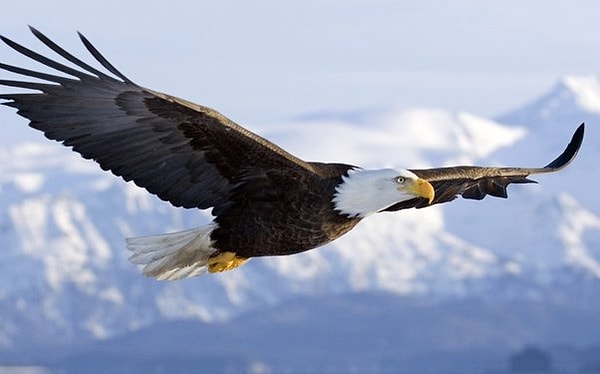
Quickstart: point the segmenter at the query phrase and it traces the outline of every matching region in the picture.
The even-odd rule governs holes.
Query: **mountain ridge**
[[[0,264],[0,316],[0,349],[10,349],[30,339],[42,342],[63,341],[67,344],[106,338],[166,320],[192,318],[207,322],[219,321],[304,296],[374,291],[439,299],[469,296],[485,298],[490,294],[509,299],[547,297],[563,281],[569,288],[568,278],[594,286],[600,277],[600,253],[594,250],[600,242],[600,205],[594,201],[591,189],[577,182],[586,178],[598,149],[591,146],[597,137],[592,120],[598,115],[574,100],[559,113],[545,119],[547,126],[561,122],[560,137],[556,126],[541,132],[538,126],[524,127],[525,119],[540,118],[540,103],[554,100],[548,97],[494,121],[470,114],[423,108],[399,109],[353,116],[350,124],[341,116],[331,119],[314,116],[278,126],[265,125],[260,133],[302,158],[354,163],[367,167],[422,167],[464,163],[494,164],[498,161],[550,160],[565,146],[567,125],[575,127],[581,116],[591,120],[580,157],[568,168],[555,176],[544,176],[540,186],[511,186],[509,201],[489,198],[479,203],[460,199],[450,204],[371,217],[346,236],[325,247],[290,257],[255,259],[234,272],[163,284],[144,277],[128,260],[123,237],[156,234],[198,226],[210,222],[210,213],[173,208],[130,183],[126,183],[55,144],[28,144],[0,150],[0,240],[4,256]],[[26,334],[33,329],[40,332],[34,339]],[[560,86],[571,91],[583,85]]]

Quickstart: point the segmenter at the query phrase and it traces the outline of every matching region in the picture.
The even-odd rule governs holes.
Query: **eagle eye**
[[[399,176],[397,177],[396,178],[396,182],[400,184],[401,184],[405,183],[406,179],[405,177]]]

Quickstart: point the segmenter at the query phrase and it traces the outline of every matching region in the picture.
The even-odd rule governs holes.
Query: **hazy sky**
[[[132,79],[140,84],[216,108],[240,124],[253,125],[271,123],[312,112],[327,111],[351,111],[377,108],[424,106],[466,111],[487,116],[494,116],[524,103],[549,89],[560,76],[572,74],[597,74],[600,70],[600,1],[401,1],[397,0],[239,1],[53,1],[36,0],[3,3],[0,33],[37,50],[45,50],[29,33],[26,24],[35,26],[66,48],[86,57],[75,34],[76,29],[86,34],[111,62]],[[1,145],[28,139],[42,139],[9,109],[0,107]],[[22,66],[24,60],[6,46],[0,45],[0,61]],[[8,78],[9,74],[0,73],[0,78]]]

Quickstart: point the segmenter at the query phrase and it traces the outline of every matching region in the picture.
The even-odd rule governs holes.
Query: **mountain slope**
[[[210,221],[210,212],[177,209],[116,178],[56,144],[24,144],[0,151],[0,238],[3,256],[0,263],[0,347],[8,350],[26,344],[72,344],[86,340],[103,339],[161,321],[179,318],[196,318],[210,323],[305,295],[324,295],[380,289],[400,295],[424,296],[442,299],[468,295],[492,300],[565,296],[556,289],[584,282],[595,285],[599,276],[600,209],[580,184],[598,176],[588,174],[590,159],[599,150],[591,146],[595,135],[591,127],[580,159],[563,173],[544,177],[540,186],[511,186],[508,201],[489,198],[481,202],[458,200],[446,206],[384,214],[367,219],[348,235],[321,249],[289,257],[256,259],[233,272],[165,284],[143,277],[137,268],[128,262],[123,237],[164,233],[202,225]],[[538,109],[531,108],[506,117],[507,122],[519,124],[518,128],[464,113],[455,114],[436,109],[393,110],[346,119],[319,117],[261,128],[259,132],[299,156],[310,160],[341,161],[369,167],[422,167],[453,164],[528,162],[540,167],[561,151],[581,117],[594,114],[574,100],[567,126],[560,133],[527,127],[518,119]]]
[[[50,362],[55,366],[75,372],[89,370],[89,361],[93,360],[107,372],[127,366],[127,372],[154,372],[161,366],[179,365],[191,372],[194,367],[207,372],[250,371],[255,367],[272,372],[345,372],[351,371],[375,373],[450,372],[497,372],[506,367],[510,354],[526,344],[536,344],[546,348],[557,345],[567,352],[566,346],[588,346],[598,340],[593,327],[600,323],[600,317],[594,308],[571,308],[563,304],[541,301],[522,301],[515,303],[491,303],[475,299],[462,299],[436,303],[379,292],[370,292],[326,297],[305,297],[219,323],[206,324],[195,321],[175,321],[162,323],[82,348],[73,353]],[[573,364],[554,354],[553,367],[561,372],[574,372],[581,366],[581,358]],[[565,322],[565,313],[573,318]]]

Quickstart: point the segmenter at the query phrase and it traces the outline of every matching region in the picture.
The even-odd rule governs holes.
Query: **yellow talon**
[[[240,266],[245,263],[248,259],[247,258],[239,257],[233,252],[227,252],[221,252],[209,258],[208,263],[208,271],[211,273],[222,272],[234,269]]]

